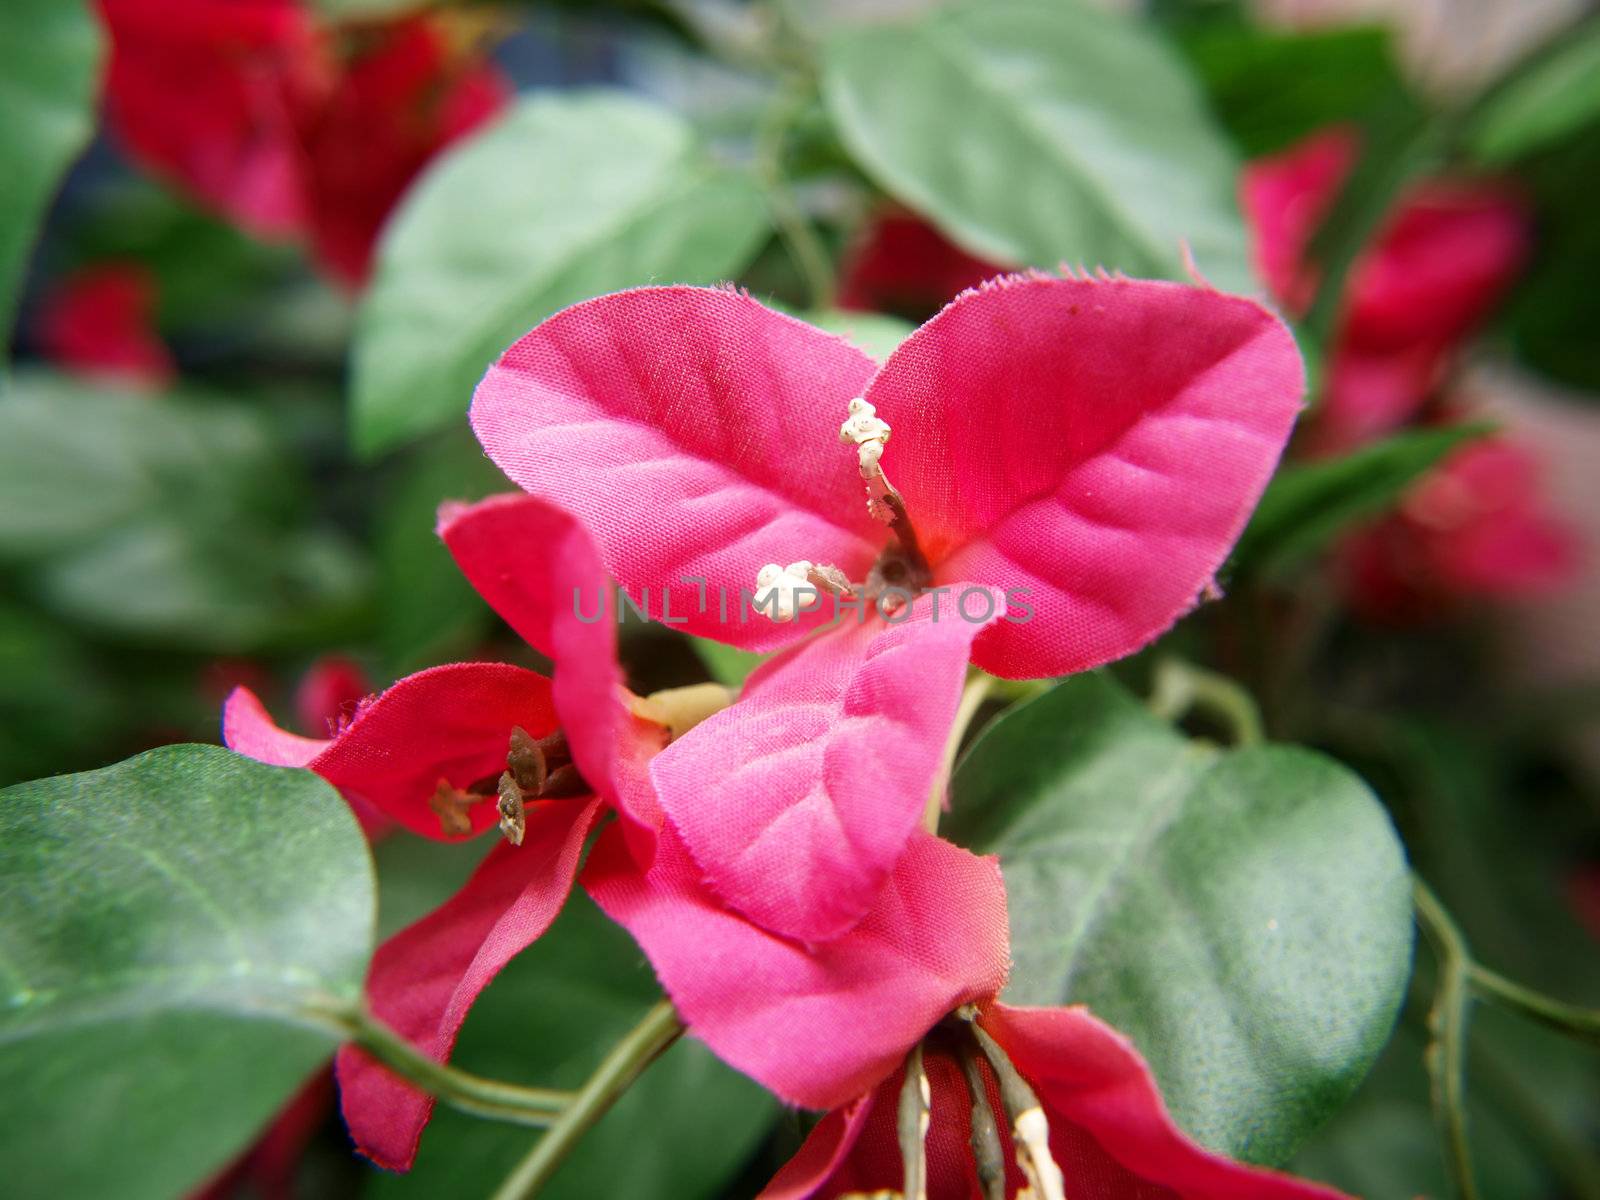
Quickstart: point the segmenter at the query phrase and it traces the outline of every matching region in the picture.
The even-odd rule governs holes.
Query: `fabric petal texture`
[[[739,589],[754,591],[756,571],[767,562],[825,561],[860,579],[885,537],[866,511],[855,458],[837,439],[848,401],[862,392],[875,369],[873,360],[843,340],[773,311],[731,289],[638,288],[583,302],[550,317],[513,345],[489,370],[473,396],[471,422],[488,455],[522,488],[576,514],[596,537],[606,568],[639,604],[648,587],[650,615],[660,617],[664,598],[679,629],[753,649],[769,649],[794,639],[796,627],[739,617]]]
[[[498,844],[454,898],[433,913],[388,940],[375,954],[366,987],[374,1013],[430,1057],[445,1062],[472,1002],[507,963],[541,936],[558,914],[569,893],[587,835],[601,807],[597,801],[547,801],[530,808],[522,845]],[[356,1048],[345,1047],[336,1058],[344,1116],[358,1148],[379,1165],[396,1170],[409,1169],[434,1099],[399,1079]]]
[[[960,697],[972,640],[1004,611],[1004,598],[987,588],[982,591],[984,603],[969,602],[982,621],[963,620],[951,595],[923,597],[889,624],[876,616],[862,623],[846,612],[841,622],[764,664],[748,681],[742,698],[667,747],[650,765],[661,805],[721,899],[770,931],[810,943],[838,937],[870,910],[922,818]]]
[[[616,655],[616,622],[603,615],[588,620],[603,604],[610,588],[596,548],[575,517],[531,495],[507,494],[469,505],[447,504],[440,509],[438,531],[468,580],[484,599],[523,639],[553,662],[550,697],[581,774],[600,794],[615,798],[613,771],[619,742],[629,721],[621,698],[623,679]]]
[[[615,828],[602,833],[583,875],[583,884],[602,909],[635,936],[689,1029],[730,1065],[750,1075],[788,1102],[825,1109],[859,1096],[888,1074],[923,1033],[954,1007],[997,992],[1009,968],[1005,894],[997,864],[918,831],[871,912],[848,934],[811,950],[759,928],[727,909],[701,881],[701,871],[668,824],[649,872],[640,874]]]
[[[413,832],[446,841],[439,818],[429,804],[441,780],[460,790],[497,777],[504,770],[511,732],[518,725],[536,739],[556,729],[557,722],[547,678],[503,663],[463,663],[435,667],[401,679],[364,708],[337,737],[326,742],[298,737],[276,727],[253,694],[240,687],[230,697],[224,710],[223,737],[230,749],[272,764],[308,767],[341,790],[365,801]],[[467,812],[474,834],[494,825],[498,819],[494,802],[475,804]]]
[[[1237,538],[1277,462],[1298,413],[1305,385],[1300,355],[1284,323],[1256,303],[1205,289],[1158,282],[1028,276],[1005,277],[961,296],[899,346],[866,393],[894,432],[882,465],[901,492],[938,581],[977,580],[1025,601],[1017,617],[991,626],[974,646],[974,662],[991,673],[1012,678],[1051,676],[1088,669],[1139,650],[1192,608]]]

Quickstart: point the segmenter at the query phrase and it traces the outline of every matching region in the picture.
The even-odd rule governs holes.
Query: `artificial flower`
[[[154,277],[137,263],[102,263],[74,272],[57,283],[42,299],[37,319],[36,334],[40,352],[53,363],[76,375],[142,390],[157,390],[171,383],[175,373],[174,358],[155,330],[156,288]]]

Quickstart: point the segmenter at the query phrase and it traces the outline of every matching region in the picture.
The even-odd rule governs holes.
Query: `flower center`
[[[491,799],[496,801],[500,831],[513,845],[521,845],[526,826],[525,807],[531,800],[568,798],[589,795],[592,790],[574,764],[564,733],[559,729],[535,740],[519,725],[511,730],[505,770],[497,776],[490,775],[461,790],[442,778],[429,802],[445,834],[457,837],[471,832],[470,809]]]

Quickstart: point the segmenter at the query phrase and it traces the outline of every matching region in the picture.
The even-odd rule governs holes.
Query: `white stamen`
[[[894,519],[893,511],[883,498],[893,491],[880,464],[883,453],[892,431],[890,425],[876,415],[875,405],[858,396],[848,402],[848,416],[840,428],[840,441],[857,446],[859,471],[867,485],[869,511],[875,519],[888,523]]]
[[[809,561],[799,561],[785,566],[770,562],[761,568],[757,576],[757,588],[753,598],[756,610],[776,622],[788,622],[819,602],[819,590],[808,578],[813,566]]]
[[[1016,1116],[1013,1133],[1019,1149],[1018,1160],[1039,1200],[1064,1200],[1064,1175],[1050,1154],[1048,1121],[1041,1109],[1036,1106]]]

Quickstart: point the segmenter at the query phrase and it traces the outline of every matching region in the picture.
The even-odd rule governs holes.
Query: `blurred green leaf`
[[[29,583],[57,611],[124,637],[150,638],[218,651],[249,650],[275,641],[327,635],[364,603],[367,581],[365,563],[347,538],[299,519],[306,483],[273,429],[271,413],[209,396],[154,397],[105,391],[63,378],[37,374],[19,377],[0,403],[0,556],[30,562]]]
[[[1331,543],[1339,534],[1395,505],[1409,487],[1460,446],[1493,432],[1494,426],[1478,423],[1403,432],[1335,459],[1292,465],[1282,468],[1269,484],[1232,557],[1236,571],[1279,574],[1299,565]]]
[[[714,680],[731,689],[741,689],[750,673],[770,656],[747,651],[702,637],[689,637],[692,647]]]
[[[114,698],[91,654],[56,626],[18,606],[0,602],[0,786],[50,772],[64,758],[82,760],[85,749],[98,746],[110,730],[115,717]]]
[[[843,337],[880,363],[884,362],[900,343],[913,332],[914,326],[899,318],[883,314],[838,310],[819,312],[803,312],[796,315],[820,328]]]
[[[1283,33],[1248,24],[1228,22],[1205,27],[1182,41],[1219,117],[1248,157],[1275,152],[1327,126],[1361,120],[1382,104],[1392,103],[1407,95],[1391,52],[1389,31],[1378,28],[1341,28],[1305,33]]]
[[[163,747],[105,769],[19,785],[0,792],[0,1032],[4,1085],[0,1090],[0,1158],[9,1195],[166,1200],[186,1192],[241,1149],[336,1045],[336,1037],[309,1015],[318,1004],[356,1002],[372,948],[373,884],[364,838],[344,801],[310,772],[267,767],[210,745]]]
[[[554,927],[501,973],[473,1006],[451,1061],[466,1069],[540,1086],[572,1087],[581,1084],[609,1046],[637,1022],[660,995],[652,975],[628,936],[602,914],[577,891]],[[541,1195],[541,1200],[588,1200],[600,1196],[626,1196],[633,1200],[711,1200],[754,1151],[779,1110],[775,1100],[756,1084],[721,1064],[699,1043],[685,1037],[643,1075],[578,1146]],[[373,1175],[367,1195],[377,1200],[490,1195],[539,1135],[532,1131],[475,1120],[440,1107],[424,1133],[417,1162],[410,1173]]]
[[[1181,246],[1187,241],[1201,270],[1220,288],[1246,291],[1252,284],[1235,193],[1237,162],[1204,111],[1204,102],[1186,71],[1149,24],[1084,5],[1043,0],[966,0],[902,25],[867,26],[840,31],[824,52],[824,93],[841,134],[863,167],[890,193],[936,222],[947,235],[974,253],[1004,263],[1054,268],[1062,261],[1143,276],[1185,277]]]
[[[8,0],[0,9],[0,173],[6,181],[0,192],[0,360],[8,348],[17,292],[41,223],[64,171],[85,145],[92,131],[101,56],[100,29],[87,0]]]
[[[1409,976],[1412,933],[1409,876],[1403,852],[1385,812],[1361,780],[1331,760],[1298,747],[1264,746],[1224,753],[1186,740],[1106,677],[1085,674],[1000,717],[980,738],[958,768],[948,834],[960,842],[1000,855],[1010,900],[1014,968],[1006,998],[1021,1004],[1083,1003],[1131,1037],[1150,1062],[1176,1119],[1209,1147],[1253,1162],[1281,1162],[1307,1134],[1347,1099],[1387,1040]]]
[[[444,500],[473,500],[514,487],[484,454],[467,429],[459,427],[420,447],[407,459],[377,515],[376,544],[379,578],[378,638],[387,668],[397,675],[431,664],[454,651],[464,652],[487,633],[492,614],[468,582],[435,532],[437,508]]]
[[[540,320],[577,300],[631,286],[656,283],[713,283],[736,275],[754,254],[768,227],[764,201],[755,184],[741,173],[714,164],[696,143],[688,124],[666,111],[620,95],[539,96],[524,101],[482,135],[444,157],[415,187],[383,239],[377,274],[360,314],[353,358],[353,437],[358,450],[372,455],[452,422],[463,422],[474,386],[499,353]]]
[[[1508,82],[1504,88],[1488,100],[1468,135],[1474,153],[1487,165],[1498,166],[1546,146],[1600,119],[1600,23],[1592,23]]]

